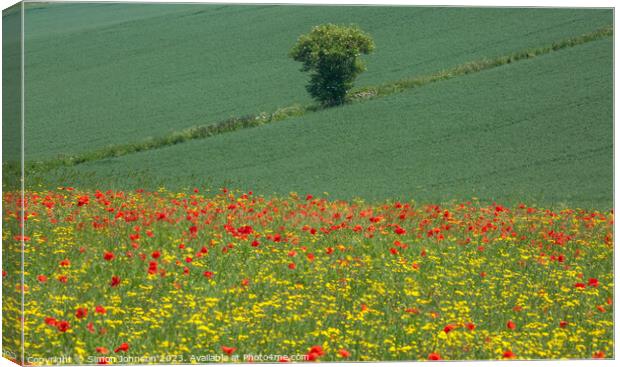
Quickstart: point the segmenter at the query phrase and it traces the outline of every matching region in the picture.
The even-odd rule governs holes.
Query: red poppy
[[[442,360],[441,356],[437,353],[430,353],[427,358],[429,359],[427,360]]]
[[[64,275],[60,275],[59,277],[58,275],[58,281],[60,281],[62,283],[66,283],[68,281],[68,277]]]
[[[232,347],[222,346],[221,348],[224,353],[230,356],[231,355],[238,349],[234,347]]]
[[[508,329],[514,330],[516,328],[516,324],[511,320],[509,320],[506,325]]]
[[[210,271],[205,271],[203,274],[205,277],[211,279],[213,277],[214,273]]]
[[[598,351],[593,354],[593,358],[598,359],[604,359],[605,357],[605,353],[601,351]]]
[[[103,256],[104,260],[109,261],[113,260],[115,257],[114,253],[113,252],[105,251]]]
[[[112,278],[110,284],[111,287],[118,287],[116,286],[120,285],[121,281],[120,277],[116,276],[112,276]]]
[[[44,322],[48,325],[52,326],[56,326],[57,322],[58,322],[55,318],[51,317],[48,317],[44,319]]]
[[[560,321],[559,326],[562,328],[566,328],[568,326],[568,322],[566,321]]]
[[[65,259],[63,260],[58,264],[61,266],[66,267],[70,266],[70,261],[69,259]]]
[[[78,308],[76,311],[76,318],[80,319],[86,317],[88,313],[88,312],[87,308]]]
[[[289,263],[288,266],[289,269],[294,270],[296,268],[296,264],[294,263]]]
[[[598,279],[594,278],[590,278],[588,282],[588,285],[591,287],[598,287],[599,284]]]
[[[470,330],[474,330],[476,326],[474,326],[476,325],[470,322],[466,322],[468,323],[465,323],[465,327]]]
[[[446,333],[448,333],[456,328],[456,325],[452,324],[449,324],[445,326],[443,330]]]
[[[502,356],[505,359],[512,359],[516,358],[516,355],[510,350],[505,350]]]
[[[587,286],[583,283],[579,282],[580,283],[575,283],[575,288],[582,289],[583,289]]]
[[[80,207],[89,203],[89,196],[86,195],[78,197],[78,200],[77,205],[80,206]]]
[[[394,231],[395,233],[399,235],[403,235],[407,233],[407,231],[403,228],[402,228],[399,226],[397,226]]]
[[[120,352],[118,351],[127,352],[129,349],[129,345],[126,343],[122,343],[121,345],[117,347],[114,351],[116,353]]]
[[[38,281],[42,283],[46,282],[48,278],[44,275],[38,275],[37,277]]]
[[[309,361],[315,361],[319,358],[324,355],[324,352],[322,347],[318,345],[314,345],[316,346],[312,346],[306,355],[305,359]]]
[[[102,314],[106,314],[106,309],[102,306],[99,305],[95,307],[95,313]]]
[[[103,347],[96,347],[96,352],[99,353],[104,354],[108,354],[109,352],[109,350],[107,348]]]
[[[154,251],[153,253],[152,251],[151,257],[154,259],[158,259],[161,255],[162,254],[158,251]]]
[[[261,243],[257,240],[253,240],[253,242],[251,244],[252,247],[258,247],[260,244]]]
[[[351,354],[350,353],[350,352],[345,349],[340,349],[338,352],[341,357],[344,358],[349,358]]]
[[[67,321],[63,320],[59,321],[55,324],[55,325],[60,332],[65,332],[70,329],[70,325]]]

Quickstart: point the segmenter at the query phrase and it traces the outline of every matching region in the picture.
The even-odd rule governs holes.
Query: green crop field
[[[607,10],[384,7],[234,6],[210,5],[51,4],[32,4],[26,13],[25,80],[27,159],[50,159],[64,154],[84,152],[111,144],[129,143],[191,126],[209,124],[230,117],[271,110],[293,104],[310,102],[304,89],[307,78],[287,55],[298,36],[317,24],[328,22],[357,24],[373,36],[377,48],[375,53],[367,57],[368,71],[359,78],[357,86],[374,85],[402,78],[426,74],[484,57],[491,57],[530,47],[543,46],[563,38],[579,35],[612,23],[612,12]]]
[[[367,199],[410,198],[425,201],[476,198],[506,202],[524,201],[558,205],[569,203],[588,206],[609,205],[612,195],[612,41],[607,38],[505,66],[429,85],[386,97],[322,111],[271,124],[114,159],[107,159],[56,171],[58,182],[117,187],[176,188],[203,186],[215,188],[226,186],[257,190],[264,193],[327,192],[338,198],[362,197]]]

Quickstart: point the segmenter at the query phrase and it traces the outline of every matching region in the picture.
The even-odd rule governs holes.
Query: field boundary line
[[[47,160],[27,162],[27,170],[38,171],[45,171],[65,166],[74,166],[84,163],[123,156],[135,153],[163,148],[193,140],[202,139],[242,129],[251,128],[300,116],[310,113],[339,107],[322,107],[318,105],[306,105],[294,104],[288,107],[280,108],[273,112],[265,112],[237,117],[233,117],[210,124],[191,127],[156,137],[149,137],[139,142],[112,145],[91,151],[63,156]],[[613,26],[609,25],[594,31],[558,41],[546,46],[531,48],[492,58],[485,58],[473,61],[440,71],[432,74],[403,79],[375,86],[357,88],[350,92],[347,98],[347,104],[353,104],[387,96],[424,86],[429,84],[491,69],[523,60],[530,59],[557,51],[608,37],[613,36]],[[4,163],[5,167],[11,169],[11,163]]]

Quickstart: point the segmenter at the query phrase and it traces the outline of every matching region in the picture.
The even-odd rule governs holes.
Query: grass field
[[[118,158],[98,161],[56,171],[51,181],[67,184],[75,182],[93,187],[97,184],[120,188],[142,187],[153,190],[161,186],[176,188],[200,186],[215,188],[226,186],[271,193],[286,194],[291,191],[328,192],[336,198],[360,197],[370,200],[415,198],[425,202],[439,202],[477,197],[487,201],[514,203],[524,201],[549,205],[582,205],[588,207],[610,207],[612,195],[612,41],[608,38],[494,69],[453,79],[379,99],[332,109],[263,126]]]
[[[585,33],[612,23],[611,12],[604,10],[540,9],[498,9],[395,7],[307,7],[192,5],[162,5],[94,4],[56,4],[36,7],[26,13],[25,29],[26,33],[26,112],[27,160],[49,158],[68,153],[82,152],[110,144],[132,142],[191,126],[211,123],[228,117],[267,111],[297,103],[309,103],[304,87],[307,78],[287,55],[298,36],[317,24],[326,22],[355,23],[372,34],[378,50],[367,58],[368,71],[360,77],[358,85],[370,85],[432,72],[484,57],[490,57],[529,47],[549,44],[556,40]]]

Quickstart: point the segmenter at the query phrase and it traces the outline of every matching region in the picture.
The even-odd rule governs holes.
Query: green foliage
[[[347,93],[353,86],[353,82],[358,75],[365,70],[365,65],[359,57],[363,54],[370,54],[374,49],[374,43],[371,37],[356,26],[340,26],[332,24],[324,24],[313,28],[311,32],[300,37],[290,53],[290,58],[303,63],[302,70],[311,72],[310,79],[307,89],[311,96],[325,106],[344,104]]]

